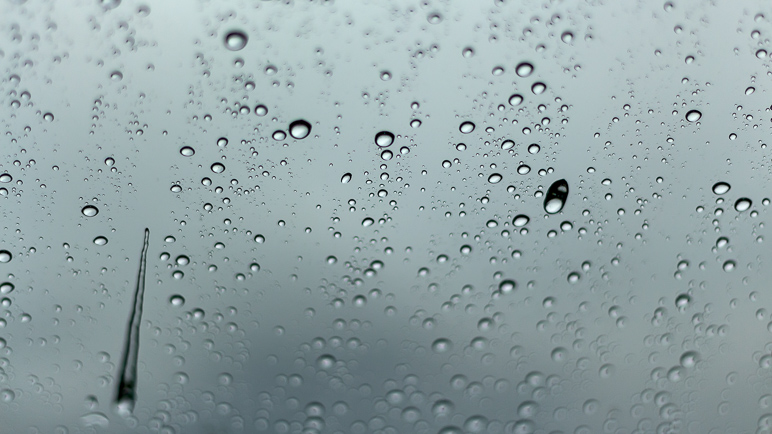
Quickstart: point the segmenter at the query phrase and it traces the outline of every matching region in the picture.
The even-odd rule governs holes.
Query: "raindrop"
[[[466,121],[461,124],[459,128],[460,132],[464,134],[468,134],[475,130],[475,124],[469,121]]]
[[[221,173],[225,170],[225,166],[223,164],[219,163],[213,163],[210,168],[212,172],[217,173]]]
[[[676,297],[675,302],[676,307],[680,310],[678,311],[683,311],[687,308],[688,308],[691,301],[691,297],[687,294],[681,294]]]
[[[448,339],[444,338],[437,338],[432,344],[432,350],[436,353],[443,353],[447,352],[451,350],[453,346],[452,342]]]
[[[285,134],[287,133],[282,130],[277,130],[272,134],[272,138],[277,141],[281,141],[285,139],[287,135]]]
[[[381,131],[375,135],[375,144],[379,147],[387,147],[393,144],[395,136],[391,132],[385,131]]]
[[[545,211],[549,214],[554,214],[560,212],[564,206],[567,199],[569,188],[568,184],[563,178],[553,183],[549,188],[545,196],[544,205]]]
[[[513,280],[503,280],[499,285],[499,291],[503,294],[509,294],[513,292],[516,288],[516,282]]]
[[[531,168],[527,165],[523,165],[525,164],[521,165],[520,165],[517,170],[518,174],[523,175],[524,175],[528,174],[531,170]]]
[[[573,284],[577,283],[580,279],[581,277],[579,273],[577,272],[570,272],[567,277],[567,281],[572,284]]]
[[[732,260],[726,260],[723,265],[723,269],[725,272],[729,272],[733,271],[736,267],[736,262]]]
[[[333,355],[326,354],[318,357],[317,360],[317,364],[318,368],[325,370],[331,369],[335,364],[336,360]]]
[[[516,74],[521,77],[527,77],[531,75],[534,69],[533,65],[527,62],[523,62],[519,64],[518,64],[516,68]]]
[[[467,47],[462,50],[462,56],[466,58],[470,58],[474,56],[475,53],[473,48],[469,47]]]
[[[727,183],[723,182],[719,182],[715,184],[714,184],[712,188],[713,193],[718,195],[722,195],[726,193],[730,190],[731,186]]]
[[[187,146],[180,148],[180,153],[182,156],[189,157],[194,155],[195,154],[195,150],[191,147]]]
[[[84,216],[88,217],[92,217],[97,215],[99,211],[96,207],[91,205],[86,205],[88,206],[83,207],[81,211]]]
[[[190,260],[188,256],[184,255],[179,255],[176,259],[176,263],[181,266],[183,266],[189,264]]]
[[[523,101],[523,96],[519,94],[514,94],[509,97],[508,101],[511,106],[515,106],[520,105]]]
[[[561,40],[565,43],[570,44],[572,41],[574,36],[572,32],[568,31],[564,31],[561,36]]]
[[[696,110],[691,110],[687,112],[685,119],[690,122],[695,122],[701,119],[702,114],[700,111]]]
[[[545,84],[541,82],[538,82],[533,84],[531,88],[532,92],[536,95],[538,95],[542,93],[546,90],[546,84]]]
[[[289,127],[289,132],[291,136],[295,139],[300,140],[306,138],[310,133],[311,129],[311,125],[307,121],[300,119],[302,120],[297,120],[291,123]]]
[[[238,51],[242,49],[246,46],[248,39],[247,35],[240,31],[230,31],[225,37],[225,46],[228,50],[233,51]]]
[[[227,146],[228,143],[228,139],[224,137],[222,137],[217,140],[217,145],[222,148],[223,147]]]
[[[8,282],[3,282],[5,283],[0,284],[0,294],[8,294],[13,291],[15,287],[12,283]]]
[[[372,225],[373,223],[374,225],[374,221],[372,218],[366,217],[368,218],[363,219],[361,224],[362,224],[363,227],[367,227]]]
[[[343,184],[350,182],[352,178],[352,174],[350,173],[345,173],[341,178],[341,183],[345,183]]]
[[[44,116],[44,120],[50,122],[54,120],[54,115],[51,113],[45,113]]]
[[[491,174],[488,179],[488,182],[494,184],[499,183],[502,179],[502,175],[501,175],[497,173],[493,173],[495,174]]]
[[[526,225],[529,221],[530,220],[528,216],[521,214],[516,216],[513,220],[513,225],[516,227],[522,227]]]
[[[537,154],[540,150],[540,146],[537,144],[530,144],[528,148],[528,152],[531,154]]]
[[[506,140],[502,142],[501,147],[502,150],[507,150],[513,148],[515,144],[512,140]]]
[[[13,178],[12,177],[11,175],[7,173],[4,173],[0,175],[0,182],[3,183],[7,183],[11,182]]]
[[[266,115],[268,112],[268,110],[266,106],[264,105],[257,105],[254,110],[254,111],[256,115],[261,117]]]
[[[93,243],[100,246],[104,245],[108,243],[108,239],[106,237],[102,236],[98,236],[93,239]]]
[[[184,305],[185,303],[185,299],[181,295],[177,294],[171,296],[169,300],[170,304],[176,307],[180,307]]]
[[[689,368],[693,368],[700,360],[700,356],[698,352],[694,351],[687,351],[682,354],[680,359],[680,363],[682,367]]]
[[[745,91],[745,95],[750,95],[755,92],[755,88],[753,87],[748,87]]]
[[[749,198],[743,197],[744,198],[739,198],[735,203],[734,207],[736,211],[741,212],[748,210],[751,206],[752,202]]]

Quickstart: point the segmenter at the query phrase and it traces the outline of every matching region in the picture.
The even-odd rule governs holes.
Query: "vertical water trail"
[[[146,260],[149,241],[149,229],[145,227],[144,240],[141,253],[133,304],[132,312],[129,320],[120,374],[120,379],[115,400],[118,413],[127,416],[132,413],[136,399],[136,388],[139,342],[139,335],[142,312],[142,308],[145,284]]]

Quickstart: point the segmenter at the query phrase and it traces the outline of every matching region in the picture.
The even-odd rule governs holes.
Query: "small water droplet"
[[[285,134],[287,133],[282,130],[277,130],[272,134],[272,138],[277,141],[280,141],[285,139],[287,135]]]
[[[102,236],[98,236],[93,239],[93,243],[100,246],[104,245],[108,243],[108,239],[106,237]]]
[[[518,94],[514,94],[509,97],[508,102],[511,106],[516,106],[520,105],[523,101],[524,99],[522,95]]]
[[[385,131],[379,131],[375,136],[375,144],[379,147],[387,147],[393,144],[395,137],[391,132]]]
[[[215,173],[221,173],[225,170],[225,166],[223,164],[219,163],[214,163],[210,166],[210,170]]]
[[[464,134],[468,134],[474,131],[475,127],[475,124],[469,121],[466,121],[461,124],[459,128],[460,132]]]
[[[750,95],[755,92],[755,88],[753,87],[747,87],[745,91],[745,95]]]
[[[246,34],[240,31],[232,31],[227,33],[225,37],[225,46],[228,50],[233,51],[238,51],[244,48],[248,42],[248,38]]]
[[[368,218],[363,219],[361,224],[362,224],[363,227],[367,227],[372,225],[373,223],[374,225],[374,221],[372,218],[366,217]]]
[[[444,353],[452,350],[453,346],[452,342],[448,339],[444,338],[437,338],[432,344],[432,350],[436,353]]]
[[[256,115],[261,117],[267,115],[268,111],[267,107],[264,105],[257,105],[254,110],[254,111]]]
[[[489,183],[494,184],[499,183],[502,179],[502,175],[498,174],[499,173],[494,173],[489,176],[488,181]]]
[[[334,356],[327,354],[317,357],[317,366],[319,369],[328,370],[334,367],[336,360]]]
[[[12,177],[11,175],[7,173],[2,173],[4,174],[0,174],[0,183],[7,183],[11,182],[13,178]]]
[[[181,295],[177,294],[171,296],[169,300],[170,304],[176,307],[180,307],[184,305],[185,303],[185,299]]]
[[[748,210],[751,206],[752,202],[749,198],[743,197],[744,198],[740,198],[735,202],[734,207],[736,211],[741,212]]]
[[[561,40],[565,43],[570,44],[572,41],[574,36],[572,32],[568,31],[566,31],[561,34]]]
[[[727,183],[723,182],[718,182],[713,185],[712,189],[713,193],[718,195],[722,195],[726,193],[730,190],[731,186]]]
[[[518,64],[516,68],[516,74],[520,77],[527,77],[531,75],[534,69],[533,65],[527,62],[523,62],[519,64]]]
[[[3,282],[0,286],[0,294],[8,294],[12,292],[15,288],[15,287],[12,283],[8,282]]]
[[[513,225],[516,227],[522,227],[526,225],[529,221],[530,220],[528,216],[521,214],[516,216],[513,220]]]
[[[343,184],[350,182],[352,178],[352,174],[350,173],[345,173],[341,178],[341,183],[345,183]]]
[[[544,205],[545,211],[549,214],[554,214],[560,212],[563,208],[566,202],[569,189],[568,183],[563,178],[553,183],[549,188],[545,196]]]
[[[189,157],[194,155],[195,154],[195,150],[191,147],[189,146],[185,146],[180,149],[180,154],[186,157]]]
[[[220,146],[221,148],[227,146],[228,142],[228,139],[224,137],[220,137],[216,142],[219,148]]]
[[[300,140],[306,138],[310,133],[311,129],[311,125],[306,121],[301,119],[292,122],[289,127],[289,132],[291,136],[295,139]]]
[[[516,145],[515,144],[512,140],[506,140],[502,142],[501,147],[502,150],[507,150],[512,148]]]
[[[723,265],[723,269],[725,272],[729,272],[733,271],[736,267],[736,262],[733,260],[726,260]]]
[[[531,170],[530,166],[523,164],[524,165],[520,165],[517,170],[518,174],[523,175],[529,174]]]
[[[533,94],[537,95],[541,94],[545,91],[547,87],[546,84],[545,84],[541,82],[537,82],[532,85],[531,89]]]
[[[537,144],[530,144],[528,148],[528,152],[531,154],[535,154],[539,153],[540,149],[540,146]]]
[[[691,110],[687,112],[686,117],[685,117],[687,121],[692,122],[696,122],[701,119],[702,114],[700,111],[696,110]]]
[[[84,216],[88,217],[92,217],[97,215],[99,211],[96,207],[91,205],[86,205],[88,206],[83,207],[81,211]]]
[[[508,280],[510,279],[500,282],[499,287],[499,291],[503,294],[509,294],[515,291],[515,290],[517,286],[516,282],[513,280]]]
[[[51,113],[45,113],[43,117],[45,121],[50,122],[54,120],[54,115]]]

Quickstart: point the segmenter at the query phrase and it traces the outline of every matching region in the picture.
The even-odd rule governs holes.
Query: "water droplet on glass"
[[[736,267],[736,262],[732,260],[726,260],[723,265],[723,269],[725,272],[729,272],[733,271]]]
[[[495,174],[491,174],[488,179],[488,182],[494,184],[499,183],[502,179],[502,175],[501,175],[497,173],[493,173]]]
[[[280,141],[285,139],[286,137],[286,132],[285,132],[282,130],[277,130],[272,134],[272,138],[277,141]]]
[[[257,105],[254,110],[254,111],[256,115],[261,117],[266,115],[268,112],[268,110],[266,106],[264,105]]]
[[[522,227],[526,225],[529,221],[530,220],[528,216],[521,214],[516,216],[513,220],[513,225],[516,227]]]
[[[119,71],[113,71],[110,75],[111,80],[116,81],[118,81],[122,80],[123,76],[123,74]]]
[[[676,297],[675,302],[676,307],[680,310],[678,311],[683,311],[687,308],[688,308],[691,301],[691,297],[687,294],[681,294]]]
[[[523,101],[524,100],[522,95],[518,94],[514,94],[509,97],[508,102],[511,106],[515,106],[520,105]]]
[[[189,157],[194,155],[195,154],[195,150],[191,147],[187,146],[180,148],[180,154],[186,157]]]
[[[350,173],[345,173],[341,178],[341,183],[345,183],[343,184],[350,182],[352,178],[352,174]]]
[[[221,148],[227,146],[228,142],[228,139],[224,137],[220,137],[216,142],[219,148],[220,146]]]
[[[462,50],[462,56],[466,58],[470,58],[474,56],[475,53],[473,48],[469,47],[467,47]]]
[[[219,163],[214,163],[210,166],[210,170],[215,173],[221,173],[225,170],[225,166],[223,164]]]
[[[92,217],[97,215],[99,211],[96,207],[91,205],[86,205],[88,206],[83,207],[81,211],[84,216],[88,217]]]
[[[465,121],[467,122],[463,122],[460,126],[459,129],[461,133],[468,134],[475,130],[475,124],[469,121]]]
[[[4,174],[0,174],[0,182],[3,183],[8,183],[12,181],[12,179],[13,179],[11,175],[7,173],[2,173]]]
[[[15,288],[15,287],[12,283],[8,282],[3,282],[0,286],[0,294],[8,294],[12,292]]]
[[[745,91],[745,95],[750,95],[755,92],[755,88],[753,87],[747,87]]]
[[[318,357],[317,360],[317,367],[324,370],[328,370],[335,366],[336,360],[333,355],[326,354]]]
[[[531,75],[534,69],[533,65],[527,62],[523,62],[519,64],[518,64],[516,68],[516,74],[521,77],[527,77]]]
[[[232,31],[227,33],[225,37],[225,46],[228,50],[233,51],[238,51],[244,48],[248,42],[248,38],[246,34],[240,31]]]
[[[94,244],[97,245],[101,246],[107,244],[108,240],[106,237],[102,236],[97,236],[93,241]]]
[[[513,292],[516,288],[516,282],[513,280],[505,280],[499,283],[499,291],[503,294],[509,294]]]
[[[447,352],[451,350],[453,346],[452,342],[448,339],[444,338],[437,338],[432,344],[432,350],[436,353],[443,353]]]
[[[549,214],[554,214],[560,212],[564,206],[567,199],[569,188],[568,184],[563,178],[553,183],[549,188],[545,196],[544,205],[545,211]]]
[[[82,424],[86,427],[99,426],[97,427],[105,428],[109,427],[109,420],[107,416],[102,413],[97,412],[93,412],[81,416],[80,420]]]
[[[687,112],[685,119],[690,122],[695,122],[701,119],[702,114],[700,111],[696,110],[691,110]]]
[[[526,165],[522,164],[524,165],[520,165],[517,170],[518,174],[523,175],[530,173],[531,169],[528,165]]]
[[[578,282],[580,280],[581,276],[578,272],[570,272],[567,277],[567,281],[572,284],[574,284]]]
[[[537,154],[540,150],[540,146],[537,144],[530,144],[528,148],[528,152],[531,154]]]
[[[752,202],[749,198],[743,197],[744,198],[739,198],[735,203],[734,207],[736,211],[741,212],[748,210],[751,206]]]
[[[714,184],[712,188],[713,193],[718,195],[722,195],[726,193],[730,190],[731,186],[727,183],[723,182],[719,182],[715,184]]]
[[[363,219],[361,224],[362,224],[363,227],[367,227],[372,225],[373,223],[374,225],[374,221],[372,218],[366,217],[368,218]]]
[[[289,127],[289,133],[293,138],[298,140],[306,138],[310,133],[311,129],[311,125],[307,121],[300,119],[302,120],[297,120],[291,123]]]
[[[51,113],[45,113],[44,116],[43,115],[45,121],[50,122],[54,120],[54,115]]]
[[[507,150],[513,148],[515,144],[512,140],[506,140],[502,142],[501,147],[502,150]]]
[[[680,359],[680,363],[682,367],[689,368],[693,368],[700,360],[700,356],[698,352],[694,351],[687,351],[682,354]]]
[[[570,31],[566,31],[561,34],[561,40],[565,43],[569,44],[572,42],[574,35]]]
[[[169,300],[171,305],[175,306],[176,307],[180,307],[184,305],[185,301],[184,297],[178,294],[176,294],[171,296]]]
[[[536,95],[542,94],[546,89],[546,84],[545,84],[541,82],[538,82],[533,84],[531,88],[532,92]]]
[[[176,263],[179,265],[183,266],[189,264],[190,260],[188,256],[184,255],[179,255],[176,259]]]
[[[381,131],[375,135],[375,144],[379,147],[387,147],[393,144],[395,136],[391,132],[385,131]]]

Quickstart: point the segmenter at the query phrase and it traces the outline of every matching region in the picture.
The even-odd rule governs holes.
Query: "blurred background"
[[[605,2],[601,1],[264,1],[0,0],[0,433],[688,433],[763,433],[772,431],[772,330],[768,233],[770,169],[770,42],[772,5],[762,1]],[[137,354],[131,411],[117,411],[118,384]],[[149,230],[145,277],[139,278],[145,227]],[[129,335],[136,295],[142,316],[134,315],[139,337]]]

